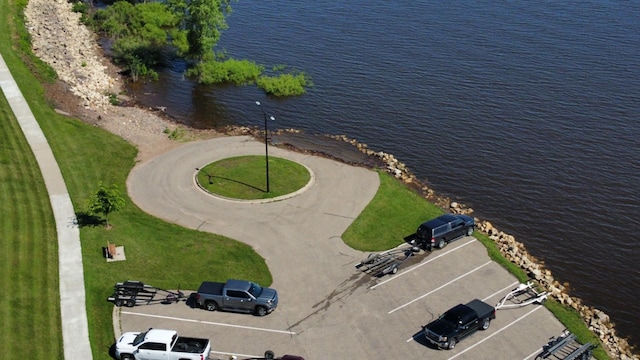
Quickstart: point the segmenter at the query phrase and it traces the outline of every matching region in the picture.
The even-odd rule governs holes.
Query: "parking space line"
[[[449,358],[448,360],[451,360],[463,354],[493,337],[493,336],[497,335],[511,326],[528,316],[534,312],[544,307],[542,306],[538,306],[528,312],[494,333],[488,336],[480,341],[465,349],[459,353]]]
[[[524,359],[522,360],[527,360],[534,357],[535,356],[539,353],[540,353],[542,349],[537,349],[537,350],[528,356]]]
[[[220,326],[238,328],[252,330],[268,332],[279,333],[291,335],[296,335],[295,332],[279,330],[262,328],[245,326],[229,324],[213,322],[181,318],[155,315],[136,313],[132,312],[122,311],[123,314],[134,315],[148,317],[167,319],[171,320],[187,322],[199,323],[203,324]]]
[[[466,273],[461,275],[450,281],[431,291],[415,299],[396,308],[388,312],[388,314],[390,314],[407,306],[417,301],[422,299],[431,294],[441,289],[462,278],[474,272],[491,263],[493,262],[491,260],[471,270]]]
[[[441,257],[449,254],[461,248],[474,242],[475,238],[453,249],[451,249],[430,259],[411,268],[407,270],[393,276],[375,285],[370,287],[369,289],[373,289],[386,283],[393,280],[397,279],[403,275],[408,273],[421,267]]]
[[[510,288],[519,283],[520,282],[515,282],[507,286],[500,290],[499,290],[492,294],[488,296],[481,300],[485,301],[490,298],[491,298],[499,293],[503,292],[504,291],[509,288]],[[413,338],[415,337],[412,337],[408,339],[407,338],[406,342],[410,342],[416,339]]]
[[[500,293],[501,293],[517,284],[521,283],[518,281],[515,282],[507,286],[500,290],[499,290],[488,296],[481,300],[485,301],[495,296]]]
[[[215,351],[210,351],[210,353],[223,355],[226,356],[233,356],[245,358],[262,358],[262,355],[251,355],[236,353],[225,352]]]

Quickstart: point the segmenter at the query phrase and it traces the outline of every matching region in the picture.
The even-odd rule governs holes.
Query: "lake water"
[[[640,271],[638,267],[640,219],[640,1],[358,1],[236,1],[219,45],[235,58],[247,58],[266,65],[286,64],[311,76],[315,85],[304,96],[286,99],[269,98],[255,87],[199,86],[181,76],[185,64],[175,63],[162,73],[160,81],[130,88],[137,100],[150,105],[160,105],[180,121],[200,128],[233,124],[263,126],[263,116],[255,101],[277,117],[269,128],[299,128],[311,134],[342,134],[394,155],[435,190],[475,209],[475,215],[516,236],[533,255],[543,260],[559,281],[571,283],[571,294],[608,313],[616,323],[619,334],[640,345]]]

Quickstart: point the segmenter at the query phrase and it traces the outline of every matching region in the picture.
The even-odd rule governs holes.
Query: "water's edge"
[[[308,135],[299,130],[287,129],[285,130],[276,130],[270,135],[271,145],[286,148],[291,150],[329,158],[356,166],[362,166],[383,171],[394,177],[411,189],[446,212],[473,216],[474,210],[466,205],[438,193],[416,177],[409,169],[392,154],[370,149],[368,145],[343,135]],[[593,333],[599,338],[608,354],[613,358],[629,357],[634,358],[633,350],[627,339],[618,336],[613,323],[605,312],[585,304],[580,298],[571,295],[569,289],[554,278],[551,270],[527,251],[525,245],[517,240],[514,236],[498,229],[489,222],[476,217],[477,230],[486,235],[495,242],[503,257],[526,272],[537,286],[558,302],[577,311]],[[243,126],[229,126],[221,131],[229,135],[250,135],[259,141],[264,141],[264,131],[256,128]]]

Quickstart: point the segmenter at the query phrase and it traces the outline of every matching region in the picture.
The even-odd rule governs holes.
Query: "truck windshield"
[[[136,346],[137,345],[143,342],[147,334],[147,332],[142,332],[138,334],[132,343],[132,345]]]
[[[264,290],[260,286],[254,283],[252,283],[250,288],[249,289],[249,293],[256,298],[258,298],[262,292]]]

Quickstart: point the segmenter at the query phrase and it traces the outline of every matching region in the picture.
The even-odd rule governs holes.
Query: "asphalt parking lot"
[[[451,244],[443,250],[418,254],[421,261],[404,268],[396,274],[376,278],[355,269],[356,261],[345,267],[344,275],[327,294],[324,300],[307,307],[296,306],[297,311],[286,310],[289,304],[297,299],[287,297],[287,287],[279,288],[280,296],[279,309],[265,317],[224,312],[212,312],[188,306],[186,302],[138,306],[131,308],[119,308],[122,331],[139,331],[151,327],[175,329],[187,336],[208,337],[212,342],[212,358],[225,358],[232,354],[241,357],[259,357],[268,348],[279,354],[297,354],[309,359],[455,359],[533,359],[550,337],[561,334],[563,327],[543,306],[531,305],[516,309],[499,310],[488,331],[480,331],[462,341],[453,351],[436,350],[423,339],[421,327],[455,304],[479,298],[493,305],[518,284],[514,278],[484,254],[484,246],[472,237],[466,237]]]
[[[423,339],[421,327],[454,305],[479,298],[493,305],[518,284],[515,278],[488,258],[484,246],[472,237],[464,237],[440,250],[419,253],[396,274],[377,278],[362,272],[354,267],[368,255],[348,248],[339,237],[375,194],[378,185],[377,174],[366,169],[353,167],[330,160],[274,148],[271,154],[300,162],[313,172],[313,184],[305,192],[286,200],[265,204],[234,203],[204,195],[193,183],[194,169],[219,158],[263,152],[264,145],[244,137],[216,139],[183,146],[135,168],[128,181],[129,193],[138,206],[150,213],[181,225],[222,234],[248,243],[266,259],[274,278],[273,288],[278,289],[280,300],[278,309],[266,317],[222,312],[210,312],[188,306],[185,302],[116,308],[119,331],[141,331],[152,327],[178,330],[182,335],[211,338],[213,358],[227,359],[231,354],[241,358],[261,356],[268,348],[278,355],[294,354],[313,359],[533,359],[550,337],[560,335],[564,328],[543,306],[533,305],[515,309],[500,310],[488,330],[475,333],[450,351],[437,350]],[[151,185],[149,178],[157,179]]]

